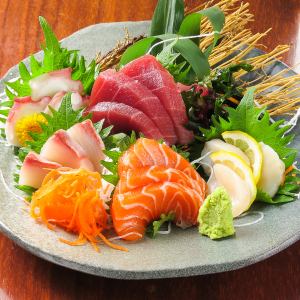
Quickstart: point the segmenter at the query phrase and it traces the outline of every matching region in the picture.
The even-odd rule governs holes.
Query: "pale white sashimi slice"
[[[32,101],[30,96],[22,98],[17,98],[14,100],[14,104],[9,113],[5,126],[5,131],[7,142],[12,145],[17,146],[22,146],[18,140],[15,130],[16,125],[18,121],[27,116],[42,112],[46,108],[49,103],[51,99],[50,97],[45,97],[39,101]]]
[[[81,146],[71,139],[68,133],[64,130],[59,130],[53,134],[47,141],[43,146],[40,152],[41,156],[51,161],[57,162],[65,167],[76,168],[74,169],[80,168],[87,169],[85,170],[95,171],[94,167],[92,163],[88,158],[86,153]]]
[[[228,193],[231,199],[232,203],[232,209],[233,217],[237,217],[247,210],[250,206],[252,202],[252,198],[250,190],[247,183],[234,171],[229,167],[225,165],[217,163],[213,165],[213,173],[208,181],[208,190],[210,194],[218,187],[224,187]]]
[[[51,114],[51,112],[49,108],[50,107],[57,111],[60,107],[64,96],[66,95],[66,92],[57,92],[52,98],[48,105],[44,111],[45,113],[50,114]],[[76,111],[77,110],[81,108],[86,105],[85,104],[83,98],[79,93],[72,93],[71,95],[71,99],[72,109]]]
[[[34,152],[29,152],[26,157],[20,170],[19,184],[21,185],[25,185],[30,186],[35,188],[39,188],[41,186],[42,182],[45,177],[52,169],[56,169],[60,167],[61,167],[61,165],[57,163],[49,161],[38,154]]]
[[[82,83],[78,80],[79,81],[72,80],[71,76],[72,72],[72,67],[64,69],[43,74],[31,80],[30,80],[29,84],[31,89],[32,95],[31,93],[32,100],[37,101],[46,96],[53,97],[57,93],[62,91],[67,92],[77,92],[81,95],[83,91],[83,87]]]
[[[284,178],[285,169],[285,165],[283,161],[279,157],[277,153],[269,146],[260,141],[260,145],[263,157],[262,170],[260,179],[258,183],[258,188],[267,193],[269,196],[274,197],[278,190],[278,189]]]
[[[200,163],[203,163],[202,166],[204,170],[207,175],[210,175],[211,171],[211,169],[212,168],[208,167],[213,165],[212,161],[208,153],[212,153],[224,150],[225,151],[231,152],[236,154],[242,158],[246,163],[246,164],[250,165],[250,162],[248,158],[242,150],[235,146],[230,144],[228,144],[220,139],[214,139],[205,143],[204,147],[201,154],[201,157],[208,155],[202,159]]]
[[[90,160],[93,164],[95,169],[100,173],[102,169],[100,161],[105,159],[105,156],[103,152],[105,148],[103,141],[97,133],[95,129],[91,120],[86,120],[82,122],[77,124],[76,124],[69,129],[67,131],[72,140],[79,144],[84,150]]]

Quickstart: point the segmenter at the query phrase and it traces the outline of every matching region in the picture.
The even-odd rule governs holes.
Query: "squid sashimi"
[[[42,157],[46,158],[50,161],[56,162],[64,166],[76,169],[81,168],[91,171],[95,171],[93,164],[87,156],[86,152],[84,150],[81,146],[71,139],[70,135],[64,130],[59,130],[51,136],[43,146],[40,153]]]
[[[155,96],[148,88],[131,78],[120,72],[117,72],[113,70],[108,70],[100,73],[93,87],[91,95],[91,106],[92,106],[99,102],[116,102],[125,104],[141,111],[150,118],[163,135],[165,141],[170,144],[176,144],[177,138],[173,124],[171,119],[158,97]]]
[[[153,55],[145,55],[131,62],[124,67],[121,72],[136,80],[148,88],[152,93],[158,97],[172,120],[178,139],[178,143],[185,144],[191,142],[193,139],[193,133],[184,127],[188,122],[185,105],[175,82],[172,76],[157,60]]]
[[[47,106],[52,99],[49,97],[45,97],[37,102],[32,100],[30,96],[26,97],[20,98],[15,98],[13,107],[10,109],[8,117],[5,126],[5,130],[6,138],[9,144],[16,146],[22,146],[20,142],[15,131],[16,125],[20,120],[27,116],[42,112]]]
[[[197,172],[191,165],[188,161],[169,147],[154,140],[145,138],[141,138],[126,151],[124,153],[120,158],[118,164],[118,170],[119,174],[130,169],[134,169],[147,166],[151,166],[155,165],[160,166],[164,166],[180,170],[198,182],[202,189],[202,190],[206,190],[206,186],[205,182]]]
[[[51,170],[56,169],[61,167],[61,165],[55,162],[50,161],[42,157],[38,154],[34,152],[29,152],[25,158],[25,159],[20,170],[19,184],[21,185],[25,185],[30,186],[34,188],[39,188],[41,185],[45,177]]]
[[[31,90],[31,96],[33,101],[37,101],[46,96],[53,97],[56,93],[61,92],[76,92],[82,95],[83,91],[83,86],[80,80],[76,81],[71,78],[72,72],[72,68],[67,68],[65,69],[59,70],[43,74],[33,79],[29,82]]]
[[[130,132],[133,130],[139,133],[143,133],[147,137],[155,139],[161,139],[164,137],[160,131],[150,118],[141,111],[130,106],[126,105],[122,103],[110,102],[101,102],[90,108],[87,112],[92,114],[92,121],[95,123],[103,119],[105,120],[104,126],[108,126],[113,125],[113,132]]]
[[[199,209],[204,199],[194,190],[178,183],[165,181],[167,182],[157,183],[144,186],[125,193],[114,193],[111,211],[114,227],[117,233],[122,239],[134,241],[140,239],[144,236],[147,225],[152,221],[160,218],[161,214],[167,214],[171,212],[175,214],[174,222],[180,227],[185,228],[196,224]]]
[[[89,159],[93,164],[95,170],[99,172],[102,170],[100,162],[102,160],[104,160],[105,156],[103,152],[105,148],[103,141],[97,133],[93,125],[91,120],[87,120],[76,124],[66,131],[73,141],[74,141],[82,147],[87,155]]]

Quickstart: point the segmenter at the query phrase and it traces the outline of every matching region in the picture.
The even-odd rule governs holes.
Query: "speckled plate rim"
[[[0,231],[4,233],[8,238],[12,240],[18,245],[33,254],[41,258],[58,265],[82,272],[95,275],[100,276],[118,279],[153,279],[162,278],[183,277],[208,274],[234,270],[248,266],[263,260],[285,249],[300,239],[300,229],[292,234],[281,243],[271,247],[264,251],[255,254],[240,260],[233,260],[229,262],[221,263],[214,263],[203,266],[198,266],[200,265],[173,269],[167,269],[163,268],[150,271],[141,271],[119,270],[107,268],[95,267],[96,266],[82,264],[75,261],[68,260],[49,252],[43,250],[30,244],[25,240],[19,237],[18,233],[14,232],[0,220]],[[65,39],[67,39],[94,26],[92,25],[76,32]],[[5,78],[15,68],[13,67],[2,77]],[[278,62],[286,68],[291,68],[282,62]],[[133,22],[121,22],[117,23],[125,25]],[[111,26],[116,23],[103,23]],[[37,55],[42,54],[39,51]]]

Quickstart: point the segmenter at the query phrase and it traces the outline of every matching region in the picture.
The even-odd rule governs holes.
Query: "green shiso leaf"
[[[204,136],[205,140],[210,140],[216,138],[220,138],[222,133],[229,130],[238,130],[247,133],[257,140],[257,142],[262,142],[268,145],[276,151],[280,158],[284,162],[286,167],[291,166],[294,161],[297,154],[297,150],[288,147],[288,145],[294,136],[292,135],[285,135],[286,131],[291,127],[287,126],[279,127],[283,124],[284,120],[277,121],[271,124],[270,121],[270,115],[265,109],[256,107],[254,100],[254,88],[250,88],[246,93],[236,109],[228,107],[226,109],[228,116],[227,120],[221,117],[218,118],[212,117],[212,121],[213,125],[208,129],[200,128],[200,129]]]
[[[175,215],[174,213],[170,213],[168,214],[162,214],[160,217],[160,219],[153,222],[147,227],[146,232],[146,233],[149,237],[154,238],[157,234],[159,230],[164,223],[173,221],[175,217]]]
[[[95,78],[95,63],[93,60],[87,68],[84,57],[79,57],[78,51],[74,50],[69,50],[60,46],[59,42],[48,23],[43,17],[39,17],[39,21],[45,37],[45,45],[41,45],[44,52],[44,56],[42,61],[38,61],[33,55],[30,56],[28,68],[22,61],[19,65],[20,78],[19,78],[12,82],[6,82],[6,93],[10,100],[16,97],[20,97],[29,96],[31,93],[31,89],[29,84],[30,80],[39,76],[42,74],[61,69],[72,67],[72,78],[75,80],[81,80],[84,88],[85,93],[89,94]]]
[[[177,33],[180,27],[180,25],[184,17],[184,0],[159,0],[154,13],[152,20],[150,34],[152,36],[168,33]]]
[[[33,140],[26,143],[26,147],[21,148],[19,152],[19,157],[22,162],[25,157],[24,154],[26,154],[31,150],[35,152],[39,153],[42,147],[45,143],[57,130],[62,129],[66,130],[74,125],[83,121],[89,118],[89,116],[83,116],[83,109],[78,110],[74,111],[72,107],[71,98],[71,94],[69,93],[64,96],[60,107],[57,111],[51,108],[50,108],[52,115],[44,114],[43,115],[46,119],[48,123],[46,124],[40,124],[43,132],[37,133],[30,133]]]
[[[186,16],[182,22],[178,34],[185,36],[189,36],[198,35],[200,32],[200,27],[201,21],[203,17],[207,17],[211,24],[214,31],[219,32],[214,34],[214,41],[212,45],[208,48],[206,52],[206,56],[208,57],[220,37],[220,33],[224,27],[225,21],[225,16],[222,10],[216,6],[197,12]],[[197,39],[193,39],[197,46],[199,45],[199,38],[195,38]]]
[[[291,202],[297,199],[297,196],[300,190],[300,171],[296,169],[295,169],[286,176],[284,184],[280,187],[276,194],[273,198],[269,195],[263,191],[259,189],[257,191],[256,201],[265,202],[265,203],[274,204],[286,203]]]

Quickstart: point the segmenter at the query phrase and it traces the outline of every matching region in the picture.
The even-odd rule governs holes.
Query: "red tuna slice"
[[[101,73],[97,79],[93,88],[91,96],[91,106],[99,102],[107,102],[109,101],[122,103],[137,109],[141,111],[153,121],[159,129],[164,139],[169,144],[176,144],[177,138],[172,120],[164,107],[159,100],[149,89],[133,79],[120,72],[116,72],[113,70],[108,70]]]
[[[105,118],[105,126],[113,125],[114,132],[128,132],[133,130],[137,132],[142,133],[146,136],[155,139],[159,139],[163,138],[161,133],[151,119],[141,111],[137,109],[122,103],[112,102],[100,102],[87,111],[92,114],[92,121],[97,122]]]
[[[73,141],[74,141],[82,147],[86,153],[88,157],[93,164],[95,169],[99,172],[102,170],[101,166],[100,161],[105,159],[105,156],[103,152],[104,148],[104,144],[102,140],[96,131],[93,125],[91,120],[87,120],[80,123],[73,125],[67,132]]]
[[[64,167],[68,167],[76,169],[81,168],[92,171],[95,171],[94,167],[92,163],[88,158],[86,153],[81,146],[74,141],[65,130],[59,130],[53,134],[47,141],[43,146],[41,150],[40,155],[48,160],[56,162],[64,166]]]
[[[153,94],[159,98],[172,120],[179,140],[179,143],[184,144],[191,142],[193,139],[193,133],[183,126],[187,124],[188,120],[184,103],[177,86],[171,74],[158,62],[154,56],[150,55],[145,55],[133,61],[124,67],[121,71],[124,74],[136,80],[147,87]]]
[[[25,185],[30,186],[35,188],[39,188],[41,186],[42,182],[45,177],[52,169],[56,169],[63,166],[60,165],[60,164],[53,162],[47,160],[34,152],[29,152],[24,161],[20,171],[19,184],[21,185]]]

